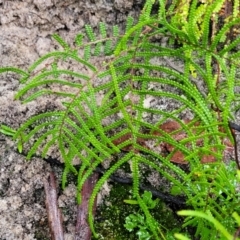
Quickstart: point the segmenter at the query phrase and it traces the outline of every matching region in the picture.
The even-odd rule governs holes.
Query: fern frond
[[[118,27],[114,26],[111,33],[104,23],[100,23],[97,32],[89,25],[85,25],[85,34],[78,34],[75,39],[75,44],[79,49],[72,48],[58,34],[52,37],[63,47],[63,51],[50,52],[39,59],[26,72],[13,68],[3,68],[0,73],[10,71],[20,74],[24,85],[14,98],[27,102],[32,101],[45,94],[58,95],[61,101],[60,111],[42,113],[27,120],[17,131],[12,133],[17,140],[28,149],[28,159],[39,151],[44,158],[50,153],[52,148],[58,148],[65,165],[62,178],[62,184],[65,188],[68,174],[73,173],[77,176],[77,194],[78,204],[81,200],[81,190],[85,182],[98,166],[108,159],[115,161],[106,171],[95,186],[89,202],[89,223],[95,236],[92,210],[95,199],[105,181],[125,163],[129,163],[133,180],[133,195],[137,200],[155,237],[159,238],[150,213],[140,196],[139,189],[142,177],[141,168],[144,165],[156,171],[166,180],[181,191],[189,206],[196,210],[201,209],[212,213],[208,217],[222,220],[238,200],[234,187],[225,189],[225,183],[232,185],[233,173],[229,174],[222,162],[225,138],[232,140],[228,122],[232,118],[233,110],[237,108],[239,79],[236,65],[239,61],[239,53],[234,53],[240,42],[238,37],[231,43],[227,43],[223,48],[221,40],[233,26],[239,23],[235,8],[234,19],[228,22],[217,32],[209,37],[211,22],[225,2],[218,0],[207,3],[200,3],[196,0],[186,2],[186,6],[178,6],[179,1],[173,1],[173,5],[168,8],[165,0],[159,0],[159,4],[154,5],[156,1],[147,0],[138,21],[128,17],[125,30],[120,36]],[[100,56],[112,55],[98,69],[90,63],[93,55]],[[206,224],[206,220],[197,221],[188,219],[188,223],[196,227],[199,235]],[[184,171],[172,162],[178,153],[181,161],[188,164],[189,172]],[[87,74],[71,70],[72,61],[87,69]],[[223,209],[224,196],[220,195],[219,191],[231,197],[233,202]],[[211,156],[216,163],[202,165],[203,156]],[[175,122],[177,127],[172,130],[164,127],[167,122]],[[73,159],[79,160],[81,164],[79,171],[73,164]],[[69,70],[61,70],[62,62],[70,66]],[[158,8],[158,17],[152,14],[153,6]],[[167,38],[163,47],[159,43],[160,38]],[[175,19],[181,14],[180,22],[185,22],[182,26]],[[55,85],[68,90],[55,90]],[[168,109],[164,108],[167,103],[173,104]],[[182,45],[175,49],[174,43]],[[180,9],[189,11],[181,13]],[[179,67],[174,66],[175,61]],[[189,115],[191,119],[184,118]],[[151,99],[156,102],[151,104]]]
[[[209,44],[209,39],[210,25],[211,17],[214,12],[218,12],[222,7],[224,3],[225,0],[217,0],[207,7],[206,12],[203,19],[203,25],[202,42],[202,46],[207,49]]]
[[[69,86],[74,88],[81,89],[83,87],[82,84],[74,83],[68,81],[57,79],[47,79],[45,80],[40,81],[36,82],[31,82],[33,83],[29,84],[24,88],[20,91],[19,91],[17,95],[15,95],[15,99],[19,99],[21,96],[25,95],[28,91],[38,87],[40,86],[49,85],[47,84],[52,84],[56,83],[60,85]],[[49,90],[44,92],[49,93],[47,92],[56,94],[56,91],[54,91],[54,92]],[[31,101],[37,97],[34,97],[27,101]],[[42,95],[43,94],[38,94],[38,96]],[[59,95],[61,95],[60,91],[59,93],[58,91]],[[65,94],[64,92],[64,96],[66,96],[66,92]],[[70,95],[68,93],[67,96],[69,96]],[[70,94],[71,97],[73,95],[71,94]],[[44,93],[43,91],[40,92]]]
[[[89,207],[88,205],[89,213],[88,220],[91,230],[95,237],[97,237],[97,235],[94,228],[93,219],[93,215],[92,210],[94,205],[95,199],[98,193],[102,186],[117,169],[119,169],[119,167],[130,160],[131,160],[134,155],[132,152],[130,152],[127,154],[119,160],[112,166],[107,170],[97,183],[94,188],[92,192],[92,194],[89,200]]]
[[[83,42],[83,36],[84,38],[83,34],[77,34],[75,38],[75,42],[74,40],[75,44],[79,47],[82,46]]]
[[[146,205],[139,195],[135,196],[137,197],[137,202],[138,200],[139,205],[144,213],[146,217],[146,221],[153,234],[155,238],[156,239],[160,239],[160,238],[156,230],[153,218],[148,209]]]
[[[191,4],[189,13],[188,18],[188,23],[189,25],[187,29],[189,38],[190,38],[191,43],[196,44],[198,39],[198,34],[196,34],[198,15],[197,17],[196,12],[197,0],[193,0]]]
[[[237,38],[228,45],[225,46],[219,53],[220,56],[224,56],[226,53],[230,53],[235,47],[239,45],[240,41],[240,37]]]
[[[69,51],[72,49],[70,47],[63,38],[57,34],[53,34],[52,37],[55,41],[56,41],[62,46],[64,50],[68,52]]]
[[[114,25],[113,28],[113,37],[119,37],[119,27],[116,25]]]
[[[99,27],[100,33],[102,38],[106,38],[107,36],[107,34],[106,25],[102,22],[99,23]]]
[[[85,29],[88,37],[90,41],[93,41],[91,42],[96,41],[96,37],[93,30],[91,26],[87,24],[86,26],[85,24]]]
[[[27,76],[30,75],[26,72],[18,68],[12,67],[3,67],[1,68],[0,69],[0,73],[9,72],[13,72],[23,76],[23,78],[29,77]]]
[[[240,9],[240,5],[239,1],[235,0],[233,2],[233,15],[232,13],[233,17],[233,20],[239,17]]]
[[[33,65],[28,68],[29,72],[32,72],[34,70],[42,63],[47,59],[52,58],[60,58],[65,59],[69,58],[76,61],[77,62],[84,65],[90,69],[91,71],[95,72],[96,70],[96,69],[93,65],[86,61],[81,58],[80,58],[75,54],[71,52],[66,52],[56,51],[47,54],[38,59]]]
[[[77,175],[78,173],[76,169],[72,164],[71,162],[73,159],[74,158],[70,158],[68,153],[70,152],[66,152],[64,145],[63,137],[62,139],[61,136],[58,138],[58,146],[61,153],[62,158],[63,157],[65,165],[66,165],[67,169],[71,170],[73,173]]]
[[[214,49],[215,51],[217,45],[221,39],[225,36],[232,27],[233,26],[235,26],[240,23],[240,18],[239,17],[238,19],[231,21],[227,23],[225,23],[225,24],[218,33],[217,36],[216,34],[212,40],[212,43],[210,47],[210,51],[214,52]]]
[[[139,164],[139,157],[135,156],[133,156],[131,160],[131,167],[133,183],[133,196],[135,199],[138,195],[139,196],[140,177]]]

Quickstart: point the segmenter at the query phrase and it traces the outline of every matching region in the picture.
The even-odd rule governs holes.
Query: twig
[[[234,141],[234,145],[235,159],[238,169],[239,171],[240,169],[240,165],[238,157],[238,148],[237,144],[236,135],[234,131],[235,130],[239,131],[240,130],[239,126],[233,123],[229,122],[229,127]]]
[[[234,236],[233,240],[236,240],[237,238],[240,234],[240,226],[235,233]]]
[[[84,184],[81,192],[82,200],[81,204],[78,206],[77,215],[77,222],[75,232],[75,240],[90,240],[91,238],[91,231],[88,224],[87,220],[88,214],[88,207],[89,199],[91,195],[93,189],[98,179],[99,175],[99,174],[95,172],[86,180]],[[96,208],[96,200],[95,202],[93,212],[93,214],[95,214]]]
[[[51,239],[54,240],[64,240],[63,234],[62,217],[61,213],[58,207],[57,206],[57,194],[55,178],[53,173],[51,172],[49,177],[48,180],[44,181],[44,188],[46,196],[46,200],[45,200],[48,217],[48,220],[51,233]]]

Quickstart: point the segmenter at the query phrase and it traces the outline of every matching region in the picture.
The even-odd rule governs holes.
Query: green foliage
[[[227,230],[217,219],[213,217],[210,211],[206,211],[206,213],[201,212],[197,211],[187,210],[183,210],[178,212],[178,214],[182,216],[187,216],[196,217],[201,219],[205,219],[210,223],[216,228],[216,230],[220,232],[220,236],[214,234],[213,236],[213,232],[209,233],[210,237],[209,239],[216,239],[216,235],[218,238],[219,239],[225,239],[230,240],[234,239],[239,240],[240,238],[228,232],[228,228]],[[232,215],[232,216],[238,224],[239,225],[240,223],[239,219],[240,220],[239,216],[235,211]],[[189,239],[180,234],[175,234],[175,237],[178,239],[187,239],[185,240]]]
[[[233,222],[226,217],[234,211],[239,211],[238,203],[239,199],[234,181],[235,171],[223,162],[226,138],[234,142],[228,121],[234,119],[234,114],[239,108],[239,94],[237,90],[240,84],[238,67],[240,63],[239,45],[240,37],[228,39],[228,32],[240,23],[235,6],[233,16],[210,36],[211,21],[223,4],[223,0],[218,0],[204,4],[198,4],[197,0],[187,1],[184,11],[177,10],[181,7],[175,0],[169,8],[164,0],[155,1],[147,0],[138,21],[128,17],[125,30],[120,36],[118,26],[113,27],[112,34],[104,23],[100,23],[98,31],[87,25],[85,27],[85,32],[76,36],[75,41],[76,47],[72,47],[56,34],[52,36],[64,49],[46,54],[36,61],[26,72],[19,69],[7,67],[0,69],[0,73],[11,71],[21,75],[22,86],[14,98],[25,103],[50,95],[56,95],[62,103],[61,108],[33,116],[21,125],[14,133],[3,127],[2,132],[11,134],[15,140],[28,150],[28,160],[39,150],[45,158],[52,147],[56,147],[65,163],[62,184],[65,188],[68,174],[72,173],[78,176],[77,190],[79,203],[81,200],[80,191],[85,181],[100,164],[121,154],[117,161],[113,162],[96,184],[89,202],[89,223],[95,236],[92,211],[94,201],[104,182],[125,163],[130,163],[133,181],[133,195],[145,215],[144,220],[156,239],[161,239],[154,225],[154,220],[150,214],[148,204],[140,194],[139,186],[141,181],[141,167],[145,165],[155,170],[171,184],[174,193],[180,193],[186,197],[189,208],[211,214],[216,221],[221,222],[227,219],[226,225],[233,231],[235,226]],[[201,235],[202,239],[208,239],[210,233],[216,229],[208,223],[209,218],[203,217],[200,222],[188,217],[186,224],[196,227],[196,236]],[[189,165],[189,173],[184,171],[178,166],[171,162],[173,156],[180,152]],[[181,128],[172,133],[163,130],[158,126],[171,120],[177,122]],[[156,147],[163,143],[171,145],[173,149],[170,154],[161,154]],[[95,67],[90,61],[96,57],[106,57],[106,61]],[[210,156],[214,157],[215,163],[203,165],[200,160]],[[73,159],[79,159],[82,165],[78,171],[72,164]],[[161,102],[172,103],[173,107],[167,110],[161,106]],[[192,116],[191,120],[187,123],[180,117],[186,115]],[[185,138],[177,139],[175,133],[183,133]],[[181,14],[181,21],[177,22],[174,15]],[[156,15],[152,14],[153,6],[159,10]],[[155,101],[155,105],[148,104],[149,97]],[[152,147],[145,146],[142,142],[151,142]],[[70,67],[77,64],[79,72]],[[61,68],[64,64],[69,66],[68,70]],[[175,63],[181,66],[180,70],[175,67]],[[120,139],[124,139],[118,144],[114,143]],[[124,149],[130,146],[128,153]]]
[[[129,215],[126,219],[126,222],[124,226],[125,226],[127,230],[131,232],[134,228],[138,228],[140,229],[136,232],[136,236],[137,234],[139,240],[149,240],[151,237],[151,233],[150,235],[148,228],[147,230],[147,225],[145,221],[144,216],[138,213],[139,214],[133,214]]]
[[[139,240],[147,240],[151,239],[151,229],[143,214],[141,213],[137,213],[135,214],[130,214],[130,215],[126,217],[124,226],[130,232],[137,228],[138,229],[136,233],[136,236],[137,234]],[[144,191],[144,194],[142,195],[142,199],[148,209],[154,209],[158,201],[156,200],[152,200],[152,193],[147,191]],[[157,231],[158,225],[157,221],[153,219],[153,220],[154,227]]]

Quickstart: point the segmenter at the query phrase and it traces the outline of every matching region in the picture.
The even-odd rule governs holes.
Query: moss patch
[[[114,183],[111,191],[109,196],[105,198],[103,203],[98,209],[96,214],[95,223],[96,232],[100,235],[100,239],[117,240],[129,239],[130,240],[137,240],[136,232],[128,232],[124,226],[125,222],[125,218],[131,214],[139,213],[143,214],[140,209],[138,205],[133,205],[124,203],[124,199],[130,199],[131,195],[132,186]],[[173,231],[176,232],[176,228],[180,230],[181,223],[181,219],[163,202],[159,201],[156,207],[151,212],[154,217],[159,223],[161,229],[167,238],[168,239],[175,239],[171,238]]]

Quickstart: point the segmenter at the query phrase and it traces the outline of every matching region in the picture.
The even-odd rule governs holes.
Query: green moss
[[[131,214],[137,213],[141,213],[140,209],[138,205],[132,205],[124,203],[124,199],[129,199],[131,195],[131,186],[120,184],[114,184],[109,196],[105,198],[103,204],[98,208],[96,216],[95,223],[96,230],[101,237],[99,239],[116,240],[130,239],[137,240],[136,232],[128,232],[124,226],[126,217]],[[180,219],[166,204],[161,201],[159,201],[157,205],[151,212],[154,217],[159,223],[163,232],[167,235],[174,229],[180,229],[181,223]]]
[[[39,240],[50,240],[50,238],[46,236],[46,231],[44,232],[43,230],[39,230],[37,231],[36,231],[34,235],[34,239]],[[47,235],[49,235],[48,233]]]
[[[109,240],[113,239],[117,240],[128,239],[134,239],[136,238],[133,233],[129,233],[124,227],[125,219],[128,215],[138,210],[138,206],[133,205],[129,205],[123,202],[125,198],[128,199],[130,195],[131,187],[126,185],[114,184],[109,196],[105,198],[103,204],[98,208],[96,216],[95,224],[97,232],[102,236],[102,239],[109,239]]]

